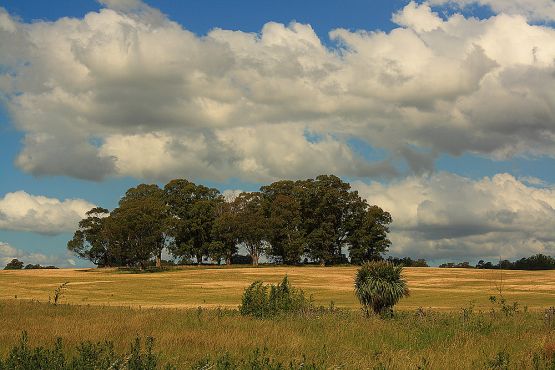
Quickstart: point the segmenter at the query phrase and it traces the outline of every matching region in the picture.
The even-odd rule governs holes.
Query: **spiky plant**
[[[363,264],[356,273],[355,282],[355,293],[362,306],[366,315],[370,316],[370,310],[377,314],[384,316],[392,313],[393,306],[402,298],[409,295],[409,290],[406,282],[402,276],[403,267],[395,265],[386,261],[374,261]]]

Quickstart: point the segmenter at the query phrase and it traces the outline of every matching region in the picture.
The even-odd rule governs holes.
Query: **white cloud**
[[[31,195],[23,191],[16,191],[18,192],[8,193],[2,198],[0,198],[0,229],[22,231],[27,231],[48,234],[55,234],[74,231],[77,227],[78,222],[84,217],[86,212],[94,207],[94,205],[82,199],[67,199],[62,201],[57,199],[40,196]]]
[[[428,2],[433,5],[453,5],[462,8],[477,4],[490,7],[492,11],[498,13],[503,13],[515,15],[522,15],[533,21],[551,21],[555,20],[555,2],[552,0],[429,0]]]
[[[72,259],[66,259],[60,256],[50,256],[40,253],[30,253],[14,247],[7,243],[0,242],[0,269],[14,259],[22,261],[25,265],[30,264],[39,264],[45,266],[54,265],[58,267],[64,267],[76,264]]]
[[[539,188],[527,185],[508,174],[500,174],[478,180],[474,180],[446,173],[440,173],[427,177],[413,177],[386,185],[375,183],[369,185],[359,182],[353,185],[370,203],[379,205],[392,214],[393,219],[391,239],[394,245],[391,250],[394,254],[423,257],[433,259],[445,259],[470,260],[486,257],[492,259],[528,256],[536,253],[555,254],[555,186]]]
[[[400,26],[390,32],[334,30],[329,34],[336,46],[327,48],[309,25],[268,23],[258,34],[216,29],[205,36],[197,36],[146,5],[135,0],[105,1],[108,8],[88,14],[82,19],[64,18],[54,22],[22,23],[0,10],[0,42],[5,52],[1,53],[0,92],[18,129],[25,133],[24,146],[16,162],[24,170],[37,175],[64,175],[97,180],[109,176],[131,176],[159,180],[181,177],[218,180],[234,177],[249,181],[302,177],[331,172],[346,176],[390,178],[399,174],[393,164],[399,159],[405,160],[412,174],[431,171],[435,157],[444,153],[459,155],[468,152],[498,158],[525,155],[555,155],[555,29],[529,24],[523,16],[502,14],[483,21],[456,15],[443,20],[426,4],[410,3],[392,17]],[[353,150],[348,142],[354,137],[391,155],[382,162],[371,163]]]

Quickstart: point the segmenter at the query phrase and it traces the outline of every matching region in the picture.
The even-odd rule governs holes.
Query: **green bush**
[[[270,317],[285,313],[297,313],[304,312],[313,308],[312,299],[306,297],[303,291],[292,287],[286,275],[279,285],[265,285],[260,281],[256,281],[246,288],[242,297],[242,303],[239,309],[242,315],[247,315],[261,318],[266,317]]]
[[[387,261],[373,261],[363,264],[358,270],[355,277],[355,294],[360,302],[366,315],[369,316],[371,311],[382,316],[391,316],[393,312],[393,307],[401,298],[409,295],[409,290],[406,282],[402,276],[403,266],[397,266]]]

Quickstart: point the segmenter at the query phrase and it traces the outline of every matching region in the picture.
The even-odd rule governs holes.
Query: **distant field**
[[[62,303],[118,306],[187,308],[206,307],[237,307],[244,288],[255,280],[276,283],[287,273],[293,285],[301,288],[313,296],[317,305],[329,306],[332,300],[337,307],[359,308],[353,293],[353,279],[356,267],[267,267],[256,268],[248,267],[187,267],[183,269],[159,273],[130,274],[107,269],[79,269],[0,271],[0,299],[21,299],[47,302],[56,287],[65,281],[70,282],[62,298]],[[410,310],[420,307],[442,310],[458,310],[472,302],[480,309],[490,309],[489,296],[497,294],[500,284],[506,298],[511,301],[517,301],[533,310],[555,305],[555,271],[543,271],[539,272],[425,268],[406,268],[405,273],[412,295],[400,303],[399,309]]]

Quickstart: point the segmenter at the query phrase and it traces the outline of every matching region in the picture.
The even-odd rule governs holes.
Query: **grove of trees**
[[[99,266],[137,266],[143,268],[154,262],[160,268],[164,249],[181,263],[201,263],[207,261],[230,264],[241,246],[246,250],[253,265],[257,265],[262,255],[277,263],[297,264],[304,260],[318,263],[322,265],[346,262],[344,251],[348,250],[353,263],[379,259],[388,249],[391,243],[388,238],[391,215],[376,205],[370,205],[347,183],[332,175],[320,175],[316,179],[278,181],[262,187],[257,192],[244,192],[228,200],[217,190],[182,179],[172,180],[162,188],[152,184],[142,184],[128,190],[121,199],[117,208],[111,211],[99,207],[89,210],[68,244],[69,250]]]

